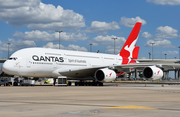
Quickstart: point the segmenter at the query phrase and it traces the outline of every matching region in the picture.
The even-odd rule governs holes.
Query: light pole
[[[180,46],[178,47],[179,49],[179,61],[180,59]]]
[[[165,59],[166,59],[166,55],[168,54],[163,54],[165,55]]]
[[[89,46],[90,44],[90,52],[92,52],[92,45],[94,44],[90,43]]]
[[[60,33],[64,31],[56,31],[54,32],[59,32],[59,50],[60,48]]]
[[[149,43],[152,44],[152,62],[153,60],[153,44],[156,44],[154,43]]]
[[[149,54],[149,60],[151,56],[151,55],[150,51]]]
[[[8,59],[9,57],[9,47],[10,43],[7,43],[8,47]]]
[[[118,38],[112,38],[110,39],[114,39],[114,55],[115,53],[115,40]]]

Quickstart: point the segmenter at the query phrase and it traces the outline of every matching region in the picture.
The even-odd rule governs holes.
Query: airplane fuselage
[[[26,48],[28,49],[23,49],[18,51],[11,55],[10,59],[7,60],[3,65],[3,71],[11,75],[15,75],[29,77],[52,77],[57,78],[57,77],[62,75],[61,72],[66,71],[71,71],[80,69],[84,69],[92,67],[111,66],[117,65],[121,65],[122,63],[122,57],[118,55],[103,54],[99,53],[83,52],[78,51],[60,50],[56,49],[38,48]],[[86,75],[83,76],[87,76],[87,73]],[[8,67],[8,69],[5,68]]]

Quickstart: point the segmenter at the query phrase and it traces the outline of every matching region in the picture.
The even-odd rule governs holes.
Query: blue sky
[[[61,42],[61,48],[63,49],[83,51],[90,51],[89,43],[93,43],[92,50],[94,53],[98,50],[102,53],[114,54],[114,41],[110,38],[117,37],[116,44],[116,54],[118,54],[131,31],[135,23],[139,21],[143,23],[137,44],[140,48],[139,58],[149,58],[148,52],[152,52],[151,42],[155,42],[154,49],[154,58],[164,58],[166,53],[168,59],[174,59],[175,57],[179,58],[180,34],[180,18],[179,14],[180,8],[180,0],[138,0],[138,2],[133,0],[63,0],[0,0],[0,58],[7,58],[7,52],[8,48],[6,43],[10,42],[10,54],[20,49],[30,47],[59,48],[59,34],[54,31],[56,30],[60,30],[64,31],[60,34]]]

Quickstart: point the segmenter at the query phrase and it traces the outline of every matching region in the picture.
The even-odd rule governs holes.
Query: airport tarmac
[[[164,87],[161,85],[155,85],[149,84],[145,86],[144,84],[118,84],[118,86],[115,84],[105,84],[105,86],[100,87],[90,86],[81,86],[77,87],[73,86],[69,87],[60,87],[44,86],[24,87],[20,86],[16,87],[8,87],[0,86],[0,116],[15,117],[47,117],[51,116],[56,117],[72,117],[89,116],[102,117],[106,116],[111,117],[150,117],[154,116],[155,117],[180,117],[180,85],[164,85]]]

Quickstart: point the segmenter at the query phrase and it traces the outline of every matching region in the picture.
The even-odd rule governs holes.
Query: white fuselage
[[[60,73],[64,71],[70,71],[76,69],[84,69],[92,67],[108,66],[121,65],[122,63],[122,57],[118,55],[114,55],[97,53],[83,52],[78,51],[60,50],[56,49],[36,48],[26,48],[28,49],[23,49],[18,51],[11,55],[10,59],[9,59],[4,63],[2,68],[5,73],[12,75],[24,76],[29,77],[51,77],[56,78],[61,75]]]

